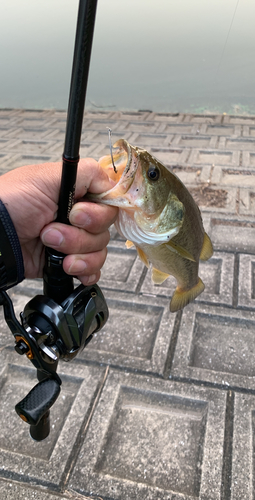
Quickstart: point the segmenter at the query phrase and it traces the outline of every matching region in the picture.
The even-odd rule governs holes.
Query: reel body
[[[36,440],[45,439],[49,433],[49,410],[56,400],[60,392],[61,380],[56,371],[59,359],[70,361],[76,357],[79,352],[83,350],[92,338],[94,333],[100,330],[105,324],[108,318],[108,308],[102,292],[98,285],[86,286],[80,285],[59,305],[52,299],[44,295],[37,295],[28,302],[21,314],[21,324],[16,318],[11,300],[6,292],[1,292],[0,297],[4,310],[5,319],[15,338],[16,343],[15,348],[18,354],[22,355],[26,354],[37,370],[39,382],[27,395],[27,396],[14,407],[21,419],[30,424],[30,434]]]

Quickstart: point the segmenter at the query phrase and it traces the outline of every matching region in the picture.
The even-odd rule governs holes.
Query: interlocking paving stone
[[[24,128],[10,129],[12,130],[7,129],[9,133],[5,132],[4,138],[14,138],[25,139],[29,138],[30,140],[32,139],[36,139],[41,140],[39,139],[44,139],[45,136],[48,136],[49,132],[48,128],[43,129],[39,128],[35,128],[31,129],[23,127]],[[0,131],[1,137],[2,135]]]
[[[49,500],[62,500],[66,499],[73,500],[77,500],[73,494],[73,496],[65,495],[60,495],[62,496],[51,494],[49,493],[48,489],[31,486],[28,485],[27,487],[23,486],[16,482],[8,480],[4,481],[0,481],[0,495],[2,499],[7,500],[11,500],[15,499],[22,500],[45,500],[46,497]],[[83,497],[84,500],[87,498]]]
[[[174,145],[177,145],[182,147],[203,148],[207,147],[210,148],[215,148],[216,146],[217,138],[208,136],[196,135],[195,136],[191,135],[178,135],[180,136],[176,136],[174,141],[173,142]]]
[[[241,134],[237,132],[240,132],[240,128],[236,128],[239,126],[210,125],[205,124],[201,125],[200,133],[203,134],[215,135],[220,136],[226,136],[241,135]]]
[[[174,171],[190,190],[209,188],[211,194],[225,191],[225,201],[216,205],[200,197],[204,225],[214,244],[214,256],[207,262],[200,262],[199,274],[206,285],[204,293],[182,311],[175,314],[169,313],[169,302],[176,285],[174,278],[170,278],[159,287],[152,284],[150,274],[138,257],[134,248],[126,249],[125,243],[112,226],[107,259],[99,282],[110,309],[110,320],[71,364],[60,362],[58,371],[63,377],[61,395],[52,410],[52,432],[46,441],[38,444],[30,440],[28,426],[17,417],[14,406],[36,382],[35,370],[26,357],[20,357],[13,349],[14,341],[0,310],[1,407],[0,445],[1,451],[0,498],[20,498],[25,500],[47,498],[51,500],[89,498],[108,500],[167,500],[254,500],[254,442],[255,386],[254,357],[255,297],[255,187],[254,116],[242,116],[139,112],[87,111],[84,117],[81,144],[81,156],[99,157],[109,153],[108,127],[112,128],[112,143],[122,137],[134,144],[145,148]],[[18,110],[0,109],[0,174],[24,164],[34,164],[61,159],[65,134],[66,112],[53,110]],[[26,280],[8,292],[13,300],[17,317],[31,297],[42,292],[42,280]],[[100,392],[108,372],[108,364],[110,371],[104,389]]]
[[[205,196],[204,203],[201,199],[200,208],[203,212],[210,212],[211,214],[213,208],[215,216],[217,213],[222,214],[224,213],[229,214],[237,214],[237,202],[238,200],[237,187],[228,187],[222,184],[220,189],[225,193],[225,200],[221,202],[221,206],[214,206],[213,200],[210,204]],[[217,192],[220,188],[208,183],[208,186],[210,186],[210,192],[213,193],[213,191]],[[190,183],[187,182],[187,184],[192,190],[192,182]],[[180,176],[181,180],[185,183],[185,179]],[[199,187],[199,182],[196,186]]]
[[[151,134],[133,133],[129,140],[131,144],[134,144],[143,148],[150,148],[153,146],[167,146],[171,143],[172,135],[160,134]]]
[[[182,123],[184,119],[184,115],[180,113],[153,113],[153,112],[149,114],[148,117],[150,120],[161,121],[167,123]]]
[[[187,186],[197,186],[202,183],[201,182],[202,177],[204,176],[203,169],[200,171],[200,175],[198,177],[198,174],[197,169],[188,169],[190,170],[183,168],[178,170],[174,169],[173,170],[182,182]]]
[[[105,264],[101,271],[100,286],[111,289],[135,292],[141,278],[143,272],[144,266],[138,257],[135,248],[127,249],[123,241],[116,241],[110,241],[108,248],[108,256]]]
[[[173,148],[153,147],[153,145],[150,149],[150,152],[161,161],[167,165],[171,165],[174,163],[180,164],[185,162],[186,161],[190,151],[188,150],[183,149],[179,148]]]
[[[255,125],[255,117],[249,116],[239,116],[227,115],[223,115],[223,124],[231,124],[250,125]]]
[[[255,308],[255,255],[251,255],[247,254],[245,255],[241,254],[239,257],[239,278],[238,301],[238,305],[244,307]]]
[[[232,471],[231,494],[231,500],[237,500],[241,499],[253,500],[254,496],[254,441],[254,436],[255,428],[254,424],[255,408],[255,397],[250,395],[235,393],[233,432],[233,454]]]
[[[38,116],[38,118],[32,117],[28,117],[22,116],[24,117],[20,117],[20,119],[17,119],[17,126],[21,127],[25,127],[33,129],[33,128],[37,128],[41,127],[45,129],[45,128],[48,124],[48,122],[47,118],[43,118]]]
[[[8,151],[11,151],[15,150],[17,152],[31,152],[31,153],[35,152],[35,153],[39,152],[43,153],[46,152],[52,148],[53,142],[51,141],[23,140],[20,140],[16,141],[12,141],[12,143],[7,146],[6,144],[3,149],[8,149]]]
[[[246,167],[253,167],[254,169],[255,163],[255,153],[254,153],[247,151],[243,151],[243,166]]]
[[[255,146],[255,140],[251,138],[222,138],[222,140],[221,144],[228,149],[233,149],[244,150],[242,149],[254,150]]]
[[[222,123],[222,115],[213,115],[205,114],[207,115],[201,114],[187,114],[184,119],[184,122],[195,123],[215,124]]]
[[[210,382],[233,387],[240,387],[254,389],[255,377],[254,359],[255,353],[254,335],[255,321],[255,312],[221,308],[214,309],[210,306],[204,306],[197,304],[190,304],[183,312],[173,363],[170,376],[184,377],[190,379]]]
[[[243,175],[239,172],[224,171],[224,169],[222,169],[222,173],[221,182],[222,186],[240,186],[240,184],[245,188],[250,188],[254,190],[255,188],[255,177],[254,173],[250,172],[244,173],[244,175]]]
[[[162,123],[157,131],[157,133],[161,133],[174,134],[195,134],[199,133],[199,126],[195,124],[191,124],[177,123],[173,124],[171,123]]]
[[[224,430],[225,394],[220,391],[151,379],[123,374],[111,373],[102,393],[101,400],[94,415],[93,420],[77,461],[76,467],[70,481],[70,486],[78,492],[102,495],[107,491],[112,499],[162,499],[190,500],[194,498],[209,499],[220,499]]]
[[[191,154],[189,158],[189,162],[198,165],[202,164],[219,165],[224,165],[235,166],[239,165],[240,151],[227,151],[199,149],[193,149]]]
[[[125,131],[129,132],[130,131],[135,132],[137,131],[141,133],[141,132],[150,133],[152,134],[155,133],[159,125],[158,123],[153,122],[149,122],[131,121],[131,120],[126,124],[125,129]]]
[[[112,120],[113,119],[120,119],[123,121],[131,121],[136,123],[137,121],[142,122],[143,122],[147,119],[152,122],[156,121],[153,116],[152,113],[145,111],[137,111],[139,112],[133,111],[126,111],[122,112],[119,111],[115,112],[111,115]],[[172,114],[168,115],[171,116],[171,115]]]
[[[208,262],[200,262],[199,269],[199,275],[204,283],[205,285],[205,292],[196,298],[196,302],[203,302],[227,305],[232,305],[233,298],[234,262],[234,254],[215,252],[213,256]],[[162,285],[156,285],[152,283],[150,270],[148,271],[141,288],[141,293],[171,297],[176,287],[176,281],[173,277],[169,277]]]
[[[87,347],[81,354],[79,359],[90,361],[95,361],[115,366],[128,368],[135,370],[163,374],[168,353],[169,346],[173,332],[175,318],[175,314],[170,313],[169,308],[169,301],[163,298],[137,296],[109,290],[104,290],[104,294],[109,308],[110,315],[110,319],[100,332],[96,333]]]
[[[240,188],[240,196],[239,213],[242,215],[255,215],[255,194],[254,189],[250,188]]]
[[[2,162],[1,167],[2,172],[3,174],[5,170],[6,171],[26,165],[31,164],[31,165],[44,163],[46,162],[55,161],[59,161],[59,157],[56,157],[56,154],[48,155],[37,155],[31,154],[27,153],[29,154],[16,154],[12,156],[10,155],[8,159],[8,162]]]
[[[13,156],[3,153],[1,153],[0,156],[0,165],[7,165],[12,157]],[[10,169],[9,167],[8,170]]]
[[[220,249],[229,251],[248,252],[252,253],[255,248],[255,224],[250,220],[240,220],[238,217],[234,218],[228,217],[224,218],[219,216],[212,218],[210,232],[210,236],[215,249]]]
[[[97,392],[99,383],[103,380],[104,369],[98,367],[82,367],[61,363],[58,372],[63,382],[61,392],[51,411],[51,433],[47,439],[38,443],[29,438],[29,427],[20,421],[14,410],[15,404],[24,397],[36,383],[35,370],[29,362],[17,365],[17,356],[6,351],[0,354],[1,360],[1,400],[0,417],[1,421],[0,432],[0,476],[18,481],[51,486],[56,486],[60,483],[77,438],[88,417],[91,403]]]
[[[249,126],[244,125],[243,128],[243,136],[246,137],[254,137],[255,135],[255,127]]]
[[[81,137],[86,138],[87,142],[88,141],[90,136],[90,142],[93,143],[97,143],[98,147],[100,145],[101,148],[104,147],[106,152],[105,153],[105,154],[109,154],[108,130],[105,126],[105,130],[99,132],[95,131],[90,132],[90,130]],[[124,138],[129,141],[131,135],[132,135],[129,131],[128,133],[124,132],[119,132],[119,129],[115,130],[112,130],[112,141],[113,145],[117,140]],[[83,138],[84,142],[86,141]],[[108,146],[108,150],[106,149]]]
[[[81,142],[80,147],[80,154],[81,158],[91,157],[95,148],[95,144],[91,143],[86,143]],[[55,143],[52,143],[52,145],[49,144],[49,146],[46,151],[50,154],[58,155],[59,159],[60,160],[61,160],[63,152],[63,142],[59,141]]]

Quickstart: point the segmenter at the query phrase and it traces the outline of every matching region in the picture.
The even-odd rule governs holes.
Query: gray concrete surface
[[[199,200],[205,226],[213,242],[215,253],[209,261],[201,264],[200,274],[206,286],[205,292],[181,312],[174,314],[169,313],[169,299],[174,288],[174,279],[168,279],[161,287],[151,284],[150,274],[138,258],[134,249],[127,250],[114,228],[100,282],[110,308],[110,319],[105,327],[73,363],[60,363],[59,370],[63,383],[61,394],[53,408],[51,418],[52,431],[48,439],[39,444],[30,440],[28,427],[15,413],[14,406],[36,382],[35,370],[29,361],[14,352],[12,337],[0,313],[1,394],[0,417],[0,497],[8,499],[47,499],[160,500],[254,500],[255,351],[255,116],[159,114],[146,112],[130,113],[85,113],[80,155],[98,158],[108,152],[107,126],[112,128],[114,141],[122,136],[132,143],[146,148],[173,170]],[[24,164],[35,164],[51,160],[60,160],[63,148],[66,113],[50,110],[36,111],[14,110],[0,110],[0,174]],[[29,299],[41,291],[41,280],[26,280],[10,292],[17,312],[21,311]]]

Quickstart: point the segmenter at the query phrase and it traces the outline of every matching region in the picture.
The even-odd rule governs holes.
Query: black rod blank
[[[94,28],[96,12],[97,0],[80,0],[78,14],[72,72],[67,117],[65,141],[64,146],[61,182],[58,209],[57,221],[62,223],[69,224],[69,214],[73,204],[78,164],[79,160],[79,152],[83,118],[91,54]],[[44,294],[51,298],[60,304],[73,290],[73,278],[64,273],[62,266],[64,255],[47,247],[45,253],[44,282]]]
[[[79,154],[80,142],[86,94],[91,54],[96,11],[97,4],[97,0],[80,0],[78,15],[74,54],[69,100],[67,117],[66,132],[63,157],[63,167],[59,203],[58,222],[68,223],[69,213],[72,207],[74,194]]]

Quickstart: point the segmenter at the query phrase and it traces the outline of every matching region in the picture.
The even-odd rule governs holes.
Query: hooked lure
[[[112,148],[112,143],[111,138],[112,132],[111,128],[107,127],[108,129],[108,134],[109,144],[110,152],[112,163],[114,170],[115,173],[117,173],[117,169],[114,163]]]

